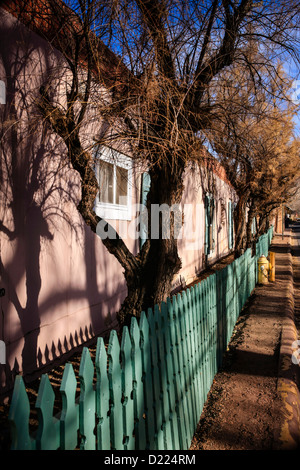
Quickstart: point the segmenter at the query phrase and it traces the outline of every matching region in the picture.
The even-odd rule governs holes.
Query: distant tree
[[[258,222],[257,237],[266,229],[268,216],[272,210],[290,197],[294,193],[296,180],[300,177],[299,142],[295,135],[294,130],[295,125],[293,120],[296,109],[289,97],[291,90],[291,83],[283,72],[281,66],[274,67],[275,75],[271,77],[266,75],[266,68],[260,64],[258,71],[263,80],[260,84],[253,82],[249,69],[240,68],[234,72],[240,76],[240,89],[232,84],[232,74],[228,75],[228,71],[219,84],[219,93],[226,97],[226,105],[220,118],[215,122],[215,126],[207,134],[209,141],[226,171],[228,177],[238,195],[238,201],[235,210],[235,253],[237,257],[251,244],[252,234],[252,223],[254,216]],[[270,88],[270,93],[266,93],[266,88]]]
[[[247,237],[247,246],[250,246],[251,236],[249,227],[252,216],[257,216],[258,220],[258,225],[257,236],[261,235],[269,226],[269,217],[272,211],[284,203],[288,203],[298,191],[298,183],[300,179],[300,160],[299,139],[295,135],[295,125],[292,119],[292,112],[288,112],[284,113],[275,107],[270,112],[270,117],[266,116],[257,133],[255,145],[256,149],[256,165],[255,178],[251,185],[250,207],[253,208],[249,213]]]

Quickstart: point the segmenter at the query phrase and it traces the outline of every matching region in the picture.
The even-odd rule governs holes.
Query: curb
[[[279,360],[277,391],[282,403],[282,412],[281,427],[275,439],[275,450],[295,450],[300,448],[300,395],[297,383],[297,377],[299,374],[299,365],[292,362],[292,356],[295,350],[291,345],[298,340],[298,333],[295,325],[294,316],[294,299],[293,268],[291,242],[290,236],[288,242],[287,265],[285,266],[288,272],[288,277],[286,291],[283,298],[284,304]]]

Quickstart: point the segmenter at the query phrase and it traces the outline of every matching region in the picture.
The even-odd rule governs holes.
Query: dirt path
[[[256,308],[265,294],[257,288],[258,292],[254,297],[237,322],[234,335],[229,350],[226,355],[222,369],[216,376],[198,427],[191,449],[214,450],[268,450],[272,449],[274,436],[273,430],[276,425],[276,418],[279,414],[281,405],[277,395],[277,389],[278,352],[281,330],[280,309],[276,304],[276,299],[272,298],[264,299],[269,304],[264,315],[256,314]]]
[[[286,287],[286,278],[284,262],[284,255],[277,253],[277,275],[276,282],[265,287],[258,286],[239,317],[228,351],[225,356],[222,368],[216,375],[191,446],[191,450],[272,450],[276,441],[280,427],[282,404],[277,392],[277,384],[279,357],[280,340],[282,328],[282,311],[283,299],[282,294]]]

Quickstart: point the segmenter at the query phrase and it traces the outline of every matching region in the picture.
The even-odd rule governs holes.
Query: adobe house
[[[115,316],[126,294],[126,285],[118,261],[107,251],[100,238],[87,227],[77,209],[80,187],[80,178],[66,160],[66,149],[60,138],[52,133],[44,123],[36,104],[39,88],[51,80],[57,93],[66,89],[68,82],[64,58],[60,50],[59,32],[44,21],[39,9],[43,2],[18,2],[3,1],[0,10],[0,66],[1,94],[0,107],[1,119],[0,264],[1,314],[0,339],[5,345],[6,364],[0,364],[2,394],[11,387],[14,376],[20,372],[29,379],[34,376],[34,372],[69,354],[81,345],[117,326]],[[206,266],[229,253],[233,246],[233,225],[232,212],[236,196],[222,168],[215,160],[210,171],[192,165],[186,173],[182,210],[187,210],[187,229],[179,240],[179,251],[182,261],[182,270],[174,280],[174,291],[193,281]],[[146,172],[135,165],[128,153],[113,148],[103,147],[94,149],[97,156],[95,168],[102,190],[96,199],[95,211],[124,235],[124,241],[133,253],[137,253],[146,235],[141,226],[137,237],[130,236],[130,228],[136,214],[134,208],[145,201],[148,181]],[[108,82],[99,84],[101,91],[123,71],[116,57],[104,47],[102,74]],[[92,144],[94,136],[101,131],[102,123],[98,115],[91,115],[84,131],[87,146]]]

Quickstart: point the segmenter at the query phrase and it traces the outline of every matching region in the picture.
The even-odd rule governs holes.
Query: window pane
[[[117,166],[116,169],[116,204],[125,205],[127,205],[127,198],[128,174],[128,170],[125,169]]]
[[[99,180],[100,194],[99,196],[100,202],[107,203],[114,203],[113,194],[113,165],[110,163],[100,160],[99,171]]]

